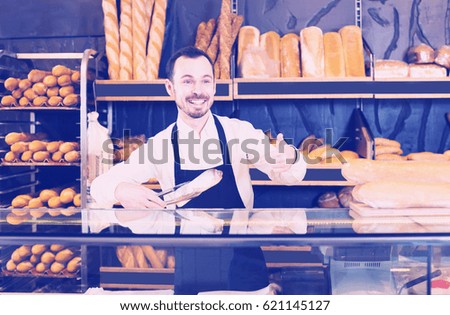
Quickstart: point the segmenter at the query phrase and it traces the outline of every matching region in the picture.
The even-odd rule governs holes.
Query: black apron
[[[233,248],[191,248],[181,247],[175,249],[176,266],[175,271],[175,294],[196,294],[201,291],[226,290],[239,290],[248,291],[260,289],[268,285],[268,275],[263,254],[260,248],[245,248],[241,247]],[[216,116],[213,116],[215,125],[217,129],[222,151],[222,157],[223,165],[215,167],[223,173],[222,179],[218,184],[187,203],[183,208],[218,208],[233,209],[245,208],[237,188],[235,179],[229,157],[225,134],[222,126]],[[172,142],[175,161],[174,166],[175,184],[191,180],[201,174],[205,170],[181,170],[177,132],[179,132],[175,123],[172,132]]]

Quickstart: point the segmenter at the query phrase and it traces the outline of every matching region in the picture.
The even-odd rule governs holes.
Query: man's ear
[[[173,83],[168,79],[166,79],[165,82],[165,87],[168,94],[172,97],[174,97],[174,92]]]

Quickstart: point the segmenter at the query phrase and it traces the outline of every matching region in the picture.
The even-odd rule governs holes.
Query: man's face
[[[213,71],[211,65],[205,57],[201,56],[196,58],[181,57],[175,62],[172,81],[166,80],[166,88],[170,95],[174,97],[178,108],[188,117],[195,119],[203,117],[208,111],[213,104],[215,92],[215,83],[213,75]]]

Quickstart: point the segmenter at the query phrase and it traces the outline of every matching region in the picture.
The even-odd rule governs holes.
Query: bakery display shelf
[[[123,288],[138,289],[173,289],[174,277],[174,268],[135,268],[113,267],[108,267],[104,266],[100,268],[100,286],[103,288],[114,288],[119,289]]]
[[[296,99],[333,98],[372,98],[371,86],[372,80],[370,77],[363,77],[359,78],[326,78],[322,79],[314,78],[283,78],[255,79],[237,78],[233,80],[234,88],[234,99]]]
[[[21,277],[43,278],[79,278],[80,274],[79,270],[73,273],[71,273],[66,270],[64,270],[59,273],[54,273],[49,270],[47,270],[41,273],[37,272],[34,268],[27,272],[9,271],[5,269],[2,270],[2,276]]]
[[[141,81],[131,81],[109,80],[96,80],[94,86],[95,93],[97,101],[170,101],[174,99],[168,95],[165,88],[165,79],[157,79],[159,80]],[[217,80],[215,100],[222,101],[231,100],[233,99],[232,86],[232,80]]]
[[[15,106],[13,107],[0,107],[0,111],[80,111],[80,107],[65,107],[61,106],[51,107],[30,107],[32,106],[25,107]]]
[[[58,162],[49,161],[47,162],[7,162],[2,159],[1,158],[1,162],[0,166],[80,166],[80,163]]]
[[[363,78],[354,78],[322,79],[300,78],[245,79],[241,78],[234,79],[234,99],[278,99],[282,98],[289,99],[340,98],[450,98],[450,78],[433,78],[429,79],[417,78],[392,79],[374,80],[369,77]]]

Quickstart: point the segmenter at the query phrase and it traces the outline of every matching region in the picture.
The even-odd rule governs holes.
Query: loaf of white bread
[[[409,67],[409,76],[415,78],[440,78],[445,77],[447,76],[447,72],[446,68],[440,66],[435,64],[410,64]]]
[[[325,72],[324,67],[324,47],[323,34],[321,29],[314,26],[304,28],[300,32],[301,62],[302,72],[303,77],[307,77],[320,78],[324,77]]]
[[[268,56],[271,64],[272,64],[274,69],[271,71],[272,77],[280,77],[280,36],[275,32],[271,31],[265,33],[260,36],[260,42],[259,44],[262,49],[264,49]]]
[[[343,49],[342,40],[340,34],[336,32],[329,32],[324,34],[323,41],[324,39],[324,68],[326,77],[346,77],[345,68],[344,53]]]
[[[280,49],[280,60],[281,64],[280,69],[281,73],[281,77],[301,77],[300,60],[299,38],[296,34],[290,33],[285,35],[281,38]]]
[[[343,27],[339,30],[339,34],[341,35],[344,54],[346,77],[365,77],[364,52],[362,37],[362,31],[358,26],[354,25],[348,25]]]
[[[248,78],[265,76],[265,67],[264,62],[261,57],[258,53],[259,51],[260,30],[255,27],[251,26],[245,26],[240,29],[239,33],[238,44],[238,72],[240,77]]]
[[[394,78],[405,78],[409,76],[409,68],[408,64],[402,61],[396,60],[376,60],[374,67],[374,75],[375,79]]]

